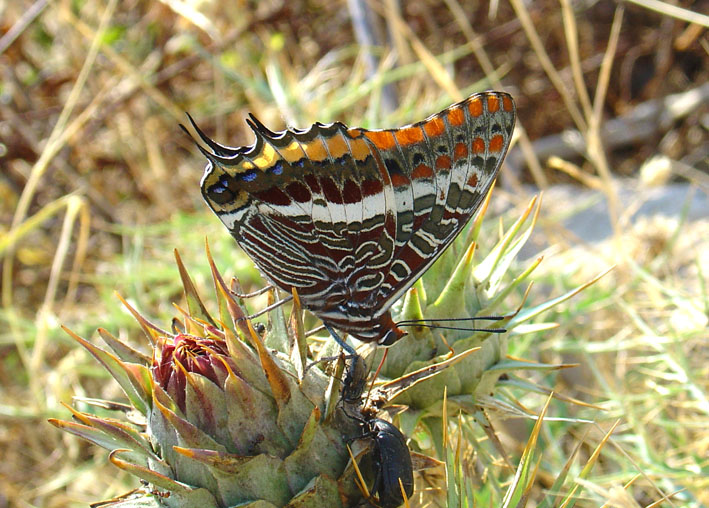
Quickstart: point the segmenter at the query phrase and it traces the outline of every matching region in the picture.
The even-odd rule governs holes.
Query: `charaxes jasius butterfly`
[[[339,122],[328,124],[316,123],[309,128],[271,132],[251,114],[247,122],[257,138],[252,146],[228,147],[212,141],[191,122],[208,149],[198,145],[208,160],[200,185],[205,200],[267,279],[289,294],[295,287],[303,305],[320,318],[329,329],[337,328],[364,342],[391,345],[406,333],[391,318],[390,307],[420,276],[438,258],[475,213],[491,187],[510,144],[516,116],[513,98],[504,92],[477,93],[420,122],[396,129],[369,130],[349,127]]]

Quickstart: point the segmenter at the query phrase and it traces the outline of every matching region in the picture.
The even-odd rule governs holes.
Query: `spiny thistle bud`
[[[197,374],[210,380],[218,387],[223,387],[229,370],[236,371],[235,366],[229,355],[225,341],[206,338],[181,333],[171,337],[161,337],[155,349],[155,353],[151,367],[151,371],[154,379],[177,403],[179,408],[185,413],[185,389],[188,375]]]

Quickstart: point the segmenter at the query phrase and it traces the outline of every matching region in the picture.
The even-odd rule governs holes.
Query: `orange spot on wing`
[[[437,137],[443,133],[445,129],[445,125],[443,121],[440,117],[434,117],[434,118],[424,123],[423,126],[427,136],[432,137]]]
[[[364,135],[380,150],[389,150],[395,146],[395,142],[394,137],[391,131],[366,131]]]
[[[405,146],[422,142],[424,138],[422,129],[419,127],[407,127],[409,128],[400,129],[394,132],[396,139],[400,146]]]
[[[483,139],[479,137],[473,140],[471,148],[472,148],[472,153],[476,154],[480,154],[485,152],[485,143]]]
[[[412,171],[411,175],[412,179],[427,178],[431,178],[433,175],[433,171],[428,165],[420,164]]]
[[[315,139],[312,141],[301,145],[310,160],[319,162],[326,159],[328,154],[323,143],[320,139]]]
[[[467,181],[467,185],[471,187],[476,187],[478,183],[478,179],[477,174],[473,172],[470,176]]]
[[[467,157],[467,153],[468,153],[466,145],[463,143],[457,143],[454,148],[454,160],[456,160]]]
[[[326,141],[328,150],[330,154],[333,158],[338,158],[345,154],[349,152],[349,148],[343,136],[339,134],[337,134]]]
[[[496,135],[492,137],[490,141],[489,146],[491,152],[498,152],[502,149],[504,142],[504,138],[500,135]]]
[[[435,164],[437,169],[449,169],[451,166],[451,158],[447,155],[441,155],[437,157]]]
[[[512,112],[513,110],[513,104],[512,100],[510,96],[505,95],[504,97],[503,95],[503,109],[507,112]]]
[[[462,125],[464,121],[464,116],[462,108],[455,108],[448,111],[448,122],[453,126],[457,126]]]
[[[491,113],[497,112],[499,110],[499,106],[500,106],[498,97],[493,95],[489,95],[487,100],[488,110]]]
[[[468,106],[469,112],[473,117],[479,117],[483,112],[482,102],[479,98],[475,98],[469,102]]]
[[[393,186],[397,187],[405,185],[408,185],[410,182],[408,178],[407,179],[404,175],[397,173],[395,173],[391,175],[391,181],[393,185]]]
[[[350,144],[350,148],[353,158],[359,161],[362,161],[371,154],[368,144],[361,138],[356,138],[351,140]]]
[[[303,149],[300,143],[294,140],[294,141],[284,148],[280,148],[280,153],[285,160],[290,163],[293,163],[303,158],[305,154]]]

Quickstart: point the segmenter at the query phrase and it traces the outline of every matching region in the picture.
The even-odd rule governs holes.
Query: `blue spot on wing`
[[[222,194],[228,190],[229,183],[229,179],[226,175],[222,175],[217,183],[213,184],[210,188],[210,192],[217,194]]]
[[[255,180],[257,178],[258,174],[257,170],[254,169],[250,169],[245,172],[241,175],[241,179],[246,182],[250,182]]]

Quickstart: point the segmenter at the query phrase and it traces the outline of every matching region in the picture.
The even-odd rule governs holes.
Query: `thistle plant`
[[[180,260],[176,255],[187,304],[167,330],[152,323],[124,301],[141,326],[151,353],[140,353],[101,328],[98,333],[112,351],[105,350],[66,330],[117,379],[131,405],[105,401],[83,401],[123,414],[123,419],[104,418],[72,409],[75,422],[51,420],[54,425],[110,450],[111,463],[141,479],[143,486],[122,497],[109,500],[105,506],[279,507],[283,506],[344,507],[372,504],[359,474],[370,487],[377,468],[363,436],[361,422],[342,406],[343,360],[333,374],[330,361],[312,365],[313,359],[327,357],[337,351],[334,341],[314,352],[305,338],[302,309],[295,294],[289,320],[282,305],[269,312],[266,330],[256,333],[244,310],[235,281],[228,287],[208,253],[218,313],[211,315]],[[474,242],[480,233],[481,212],[465,237],[452,247],[409,292],[398,308],[399,319],[418,320],[449,326],[448,318],[503,316],[493,325],[506,328],[507,333],[487,329],[476,332],[417,326],[388,350],[374,393],[363,393],[370,421],[381,415],[376,412],[391,403],[403,408],[393,421],[411,438],[416,428],[425,429],[435,445],[424,452],[447,459],[446,443],[439,440],[448,424],[446,414],[473,415],[487,429],[484,408],[505,402],[492,396],[501,375],[513,376],[522,369],[550,369],[558,367],[526,363],[506,357],[508,334],[539,330],[551,323],[525,327],[524,322],[579,292],[582,287],[537,306],[523,309],[524,296],[513,311],[503,305],[507,297],[527,279],[542,258],[514,278],[507,275],[513,259],[530,235],[540,207],[535,199],[481,263],[473,263]],[[364,347],[370,368],[380,360],[384,348]],[[415,469],[435,466],[438,462],[413,451]],[[363,471],[352,463],[349,444]],[[471,327],[470,323],[452,322],[455,328]],[[409,449],[421,451],[416,442],[409,441]]]
[[[317,368],[307,369],[307,346],[303,334],[302,315],[296,298],[290,320],[286,321],[282,308],[270,313],[269,324],[263,336],[255,332],[234,294],[210,260],[220,318],[210,315],[177,255],[188,306],[172,324],[169,331],[156,326],[123,301],[140,324],[153,354],[141,354],[103,329],[98,332],[112,351],[104,350],[68,330],[116,379],[130,401],[130,406],[106,401],[91,401],[96,405],[123,413],[123,420],[101,417],[73,410],[74,422],[50,420],[52,424],[110,450],[111,463],[143,480],[144,486],[126,495],[109,501],[103,506],[192,506],[207,507],[246,506],[263,507],[304,506],[323,507],[354,506],[362,500],[346,443],[360,435],[359,425],[339,408],[339,380]]]

